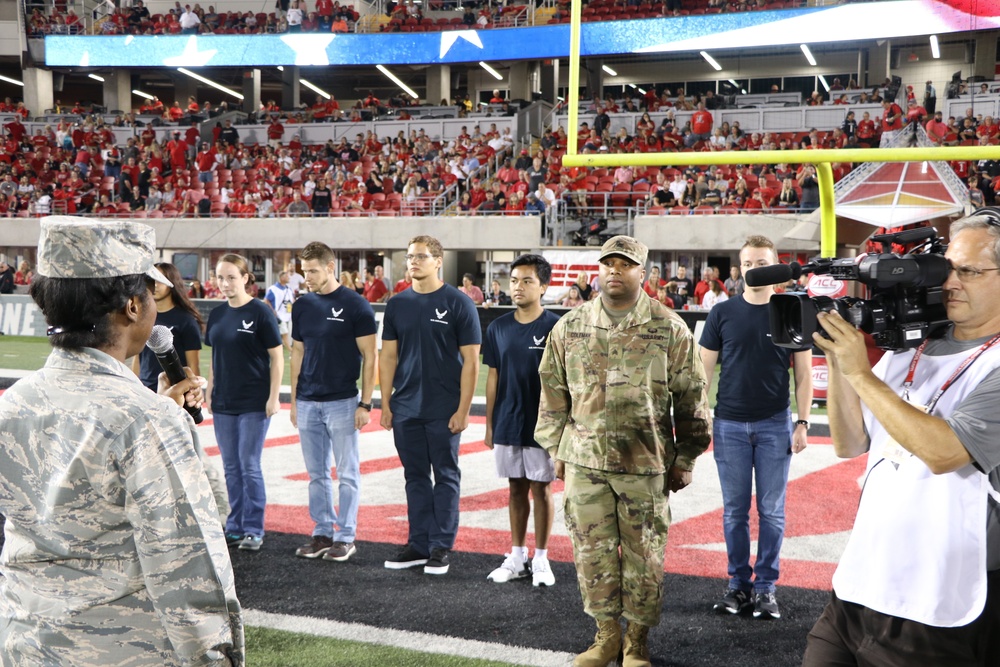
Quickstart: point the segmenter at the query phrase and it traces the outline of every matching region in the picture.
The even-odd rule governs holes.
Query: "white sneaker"
[[[491,572],[488,576],[488,580],[498,583],[503,583],[518,579],[527,577],[530,573],[527,561],[523,561],[511,554],[505,554],[505,559],[502,565]]]
[[[553,586],[555,582],[554,575],[550,568],[549,563],[547,558],[534,558],[531,563],[532,581],[534,587],[545,586]]]

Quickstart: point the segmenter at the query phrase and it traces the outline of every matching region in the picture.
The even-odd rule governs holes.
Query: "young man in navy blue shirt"
[[[309,490],[310,515],[315,524],[311,540],[297,549],[296,556],[343,562],[356,553],[355,539],[359,499],[360,467],[358,444],[359,431],[369,422],[375,379],[377,325],[370,304],[353,290],[345,289],[338,283],[334,252],[322,242],[312,242],[301,252],[302,268],[309,293],[300,296],[292,307],[291,423],[299,429],[303,456],[310,477]],[[339,500],[335,509],[331,465],[336,464]],[[360,375],[362,387],[359,398],[357,383]]]
[[[439,241],[431,236],[416,236],[408,244],[406,260],[413,286],[389,299],[384,316],[380,358],[381,426],[393,430],[395,444],[404,470],[409,526],[408,545],[395,557],[385,561],[385,568],[402,569],[423,566],[425,574],[446,575],[459,521],[460,473],[458,462],[460,434],[467,428],[472,400],[478,377],[481,332],[478,315],[472,301],[456,288],[443,282],[440,275],[444,252]]]
[[[542,256],[530,254],[519,257],[511,264],[510,291],[515,310],[493,321],[487,330],[483,348],[483,363],[489,367],[486,390],[487,416],[485,444],[494,450],[498,475],[509,479],[509,494],[512,547],[501,566],[491,572],[488,579],[499,584],[531,575],[535,586],[552,586],[555,580],[547,559],[547,543],[552,527],[554,503],[549,483],[555,478],[554,465],[550,456],[534,439],[541,387],[538,369],[549,333],[560,317],[541,306],[541,298],[550,282],[551,266]],[[530,508],[529,490],[534,501],[535,553],[529,567],[526,537]]]
[[[724,503],[723,526],[728,556],[729,585],[723,597],[713,605],[716,612],[738,614],[752,607],[754,618],[776,619],[781,617],[775,594],[785,522],[785,498],[791,455],[806,449],[812,394],[811,347],[797,351],[774,345],[770,338],[768,304],[775,286],[746,287],[743,294],[716,305],[709,313],[700,344],[709,390],[717,361],[722,361],[713,428],[714,456],[718,470]],[[755,268],[778,263],[774,244],[764,236],[750,236],[740,251],[740,264],[743,274]],[[754,567],[750,566],[750,539],[749,516],[753,480],[756,484],[759,525],[758,552]],[[788,364],[794,357],[794,364],[798,421],[791,423]]]

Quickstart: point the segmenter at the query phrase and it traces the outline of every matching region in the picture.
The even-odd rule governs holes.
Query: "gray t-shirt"
[[[987,473],[994,489],[1000,490],[1000,416],[1000,369],[996,369],[986,376],[983,381],[960,402],[946,420],[979,469]],[[993,336],[967,341],[955,340],[950,329],[946,336],[929,342],[924,353],[930,356],[942,356],[966,352],[972,353]],[[987,569],[991,571],[1000,569],[1000,505],[989,499]]]

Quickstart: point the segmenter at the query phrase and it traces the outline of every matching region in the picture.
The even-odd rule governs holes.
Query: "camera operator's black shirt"
[[[715,416],[720,419],[744,422],[762,421],[790,408],[790,387],[789,368],[792,356],[797,350],[777,346],[772,343],[769,325],[769,305],[754,305],[747,302],[742,295],[714,305],[709,313],[700,342],[701,347],[718,352],[721,370],[718,376]]]

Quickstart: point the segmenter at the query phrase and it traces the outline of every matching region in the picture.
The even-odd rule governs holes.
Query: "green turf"
[[[381,645],[335,639],[248,626],[245,630],[247,654],[247,664],[259,667],[507,667],[507,663],[419,652]]]
[[[22,336],[0,336],[0,368],[24,370],[35,370],[43,366],[51,349],[46,338]]]
[[[0,368],[24,370],[35,370],[43,366],[51,348],[46,339],[38,337],[16,336],[1,336],[0,341]],[[485,396],[486,379],[488,370],[486,366],[481,364],[476,391],[476,396]],[[203,375],[207,373],[211,356],[211,348],[205,344],[201,352],[201,371]],[[290,385],[290,357],[286,352],[282,385]]]
[[[0,368],[35,370],[43,365],[50,349],[47,340],[39,337],[3,336],[0,340]],[[485,396],[486,379],[489,368],[481,363],[475,396]],[[201,351],[201,366],[202,374],[207,373],[212,349],[206,345]],[[287,353],[283,379],[283,385],[290,385],[290,362]],[[717,387],[713,386],[709,397],[711,406],[715,408]],[[825,408],[814,408],[813,413],[825,414],[826,412]],[[795,398],[792,394],[792,410],[795,414]],[[719,376],[719,367],[717,367],[715,375],[716,383]],[[794,376],[792,376],[790,387],[794,387]]]

